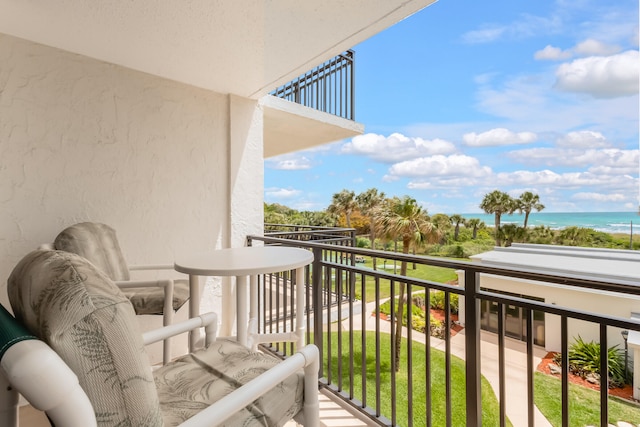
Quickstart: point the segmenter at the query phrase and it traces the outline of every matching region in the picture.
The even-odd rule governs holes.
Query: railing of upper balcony
[[[354,67],[354,50],[348,50],[275,90],[271,95],[297,103],[350,120],[355,120],[355,90]]]
[[[465,426],[507,425],[507,406],[515,400],[526,400],[526,424],[533,427],[535,414],[534,401],[534,314],[556,315],[560,320],[562,366],[566,367],[570,336],[570,322],[590,322],[599,332],[600,342],[609,344],[622,331],[640,331],[640,321],[579,310],[480,289],[480,275],[485,274],[530,280],[624,295],[638,295],[639,283],[620,281],[613,282],[589,277],[568,277],[531,271],[490,267],[468,262],[355,248],[348,230],[339,238],[340,229],[327,229],[321,238],[321,229],[298,229],[268,233],[264,236],[248,236],[248,244],[261,241],[265,244],[301,247],[314,251],[314,260],[306,273],[306,289],[307,341],[317,344],[321,353],[320,385],[380,425],[433,426]],[[391,355],[397,319],[392,311],[390,318],[390,337],[385,338],[384,320],[376,315],[368,332],[362,333],[372,315],[360,301],[372,301],[375,313],[379,312],[383,294],[397,295],[401,284],[405,284],[405,298],[409,301],[416,290],[445,292],[445,329],[442,340],[432,337],[427,326],[424,333],[405,327],[401,352],[406,355],[396,373],[396,359]],[[260,330],[277,332],[293,330],[295,276],[285,273],[280,275],[266,275],[261,278]],[[495,391],[498,404],[495,416],[490,422],[483,410],[487,403],[481,384],[482,370],[488,368],[481,363],[481,304],[484,300],[496,305],[497,317],[497,369],[499,381]],[[506,310],[515,307],[521,308],[524,313],[526,371],[519,373],[525,377],[526,391],[523,396],[508,394],[506,343]],[[465,286],[456,286],[359,266],[355,261],[356,257],[374,258],[400,264],[404,262],[448,268],[461,272]],[[453,372],[458,362],[452,351],[451,299],[454,294],[460,296],[460,306],[464,313],[464,397],[456,395]],[[562,368],[561,391],[556,398],[562,405],[562,426],[570,426],[569,388],[568,369]],[[609,399],[606,385],[600,392],[600,426],[608,426]],[[295,351],[292,344],[274,344],[266,349],[285,356]],[[602,378],[608,378],[607,345],[602,345],[600,352]],[[442,407],[436,404],[436,392],[444,395]],[[430,304],[426,302],[426,319],[430,318]],[[413,323],[411,310],[406,310],[409,324]],[[385,391],[391,396],[386,402]],[[435,418],[444,420],[434,424]],[[440,353],[435,346],[445,349]]]

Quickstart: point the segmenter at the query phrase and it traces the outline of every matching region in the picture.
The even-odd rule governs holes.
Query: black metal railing
[[[355,51],[348,50],[273,91],[271,95],[350,120],[355,120],[355,94],[354,61]]]
[[[267,245],[295,246],[314,251],[314,261],[307,269],[304,284],[297,284],[289,274],[262,276],[263,302],[276,293],[283,297],[276,310],[264,302],[260,330],[293,327],[294,312],[293,295],[295,286],[306,285],[307,341],[315,343],[320,349],[320,385],[380,425],[434,426],[434,411],[441,410],[446,426],[481,426],[483,421],[483,406],[481,348],[481,305],[483,301],[495,304],[497,313],[497,356],[499,383],[495,391],[498,406],[496,419],[487,424],[507,426],[507,406],[516,399],[526,400],[527,425],[534,426],[534,349],[534,312],[558,316],[561,332],[561,353],[565,359],[561,375],[561,392],[557,399],[562,402],[563,425],[568,427],[570,418],[568,375],[569,321],[589,322],[599,329],[600,342],[608,344],[623,331],[640,331],[640,320],[605,315],[523,298],[480,288],[480,275],[489,275],[528,280],[622,295],[637,295],[640,283],[587,277],[568,277],[558,274],[544,274],[536,271],[484,266],[477,263],[357,248],[340,240],[314,241],[310,236],[293,239],[291,234],[283,236],[281,231],[272,236],[247,236],[248,243],[261,242]],[[405,285],[404,296],[410,302],[415,291],[425,291],[426,296],[438,290],[444,292],[444,331],[440,340],[432,337],[428,325],[423,333],[404,327],[401,352],[407,356],[398,368],[386,342],[394,343],[396,319],[392,309],[388,324],[377,314],[373,319],[370,313],[379,313],[383,295],[398,295],[401,284]],[[524,311],[526,372],[521,373],[526,383],[526,395],[515,396],[507,394],[506,311],[514,306]],[[456,270],[465,286],[459,286],[411,277],[361,266],[354,261],[358,256],[391,262],[433,266]],[[454,296],[459,298],[464,317],[464,396],[455,395],[452,372],[457,362],[452,349],[452,303]],[[600,391],[600,425],[608,426],[608,365],[604,361],[600,367],[603,384]],[[434,363],[439,354],[433,347],[437,343],[443,350],[442,369],[444,376],[436,381]],[[293,345],[275,344],[267,349],[284,357],[295,350]],[[444,408],[434,408],[435,388],[443,382]],[[606,362],[608,345],[601,345],[600,358]],[[463,402],[464,422],[459,422],[460,398]],[[425,308],[427,320],[432,315],[428,296]],[[408,325],[413,323],[412,310],[406,310]],[[381,393],[390,390],[390,403],[386,403]],[[424,360],[413,361],[419,349],[424,355]],[[374,310],[364,309],[368,300]],[[400,389],[401,381],[408,385]],[[418,368],[424,369],[417,377]]]

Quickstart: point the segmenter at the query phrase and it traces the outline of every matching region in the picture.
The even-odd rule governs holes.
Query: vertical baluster
[[[366,288],[366,279],[364,273],[361,276],[361,287],[360,285],[361,293],[361,335],[361,378],[362,400],[362,406],[363,408],[367,406],[367,347],[366,345],[367,341],[367,314],[366,303],[367,299]]]
[[[609,386],[608,363],[607,325],[601,322],[600,327],[600,412],[600,423],[602,427],[608,427],[608,390]]]
[[[498,346],[499,356],[498,360],[499,368],[499,396],[500,418],[500,427],[506,427],[506,402],[507,396],[506,392],[505,347],[505,308],[503,303],[498,303]]]
[[[466,403],[467,419],[466,423],[467,427],[474,427],[481,426],[482,422],[481,413],[481,386],[480,377],[481,373],[480,352],[480,311],[478,294],[479,288],[479,274],[472,270],[468,269],[465,272],[465,301],[464,305],[465,309],[465,358],[466,380]]]
[[[562,380],[561,378],[562,386],[562,427],[569,427],[569,421],[570,417],[569,412],[569,368],[568,345],[568,320],[566,315],[561,315],[561,350]]]
[[[533,311],[528,308],[523,309],[526,320],[526,340],[527,362],[527,385],[528,419],[528,423],[529,427],[534,427],[535,421],[535,415],[534,408],[535,410],[534,395],[534,371],[535,367],[533,361]]]
[[[451,351],[450,316],[449,309],[450,311],[449,292],[444,292],[445,336],[445,379],[446,413],[446,426],[451,427],[453,414],[452,413],[452,389],[451,384],[452,380],[451,363]]]
[[[413,374],[412,376],[413,368],[413,357],[412,322],[412,285],[407,282],[406,289],[406,295],[401,295],[401,299],[406,296],[407,301],[406,305],[407,319],[407,350],[406,348],[407,354],[407,406],[408,426],[413,427]]]
[[[431,348],[431,289],[427,288],[425,291],[425,315],[426,319],[425,336],[425,398],[426,427],[432,427],[432,413],[433,415],[432,406],[431,379],[432,375],[431,362],[431,357],[432,353]]]
[[[380,328],[380,279],[376,275],[375,282],[375,311],[376,315],[375,322],[375,352],[376,374],[376,416],[381,416],[381,376],[380,361],[381,357]]]

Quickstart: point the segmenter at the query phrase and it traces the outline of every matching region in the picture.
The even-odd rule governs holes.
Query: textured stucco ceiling
[[[0,32],[218,92],[257,98],[328,59],[366,39],[432,3],[435,0],[335,0],[313,1],[287,0],[120,0],[0,0]]]

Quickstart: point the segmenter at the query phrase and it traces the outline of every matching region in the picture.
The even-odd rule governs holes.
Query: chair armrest
[[[146,287],[153,287],[164,288],[169,285],[173,287],[173,279],[162,279],[158,280],[141,280],[119,281],[113,282],[121,289],[137,288]]]
[[[76,375],[54,351],[43,342],[38,340],[26,340],[13,345],[6,352],[1,362],[2,368],[10,384],[28,400],[33,407],[46,412],[56,425],[84,427],[97,425],[93,408],[87,396],[80,386]]]
[[[156,265],[152,264],[153,265],[132,265],[128,266],[128,267],[130,271],[151,270],[172,270],[176,271],[173,264],[160,264]]]
[[[145,346],[171,337],[203,327],[205,328],[205,346],[216,340],[217,322],[217,317],[216,313],[210,312],[187,320],[143,333],[143,341]]]
[[[305,420],[305,427],[315,427],[319,426],[318,411],[318,384],[319,354],[318,349],[315,345],[311,344],[306,346],[296,353],[221,399],[179,425],[179,427],[203,427],[221,423],[240,410],[271,390],[284,379],[303,368],[305,372],[305,388],[304,392],[305,400],[304,408]]]

